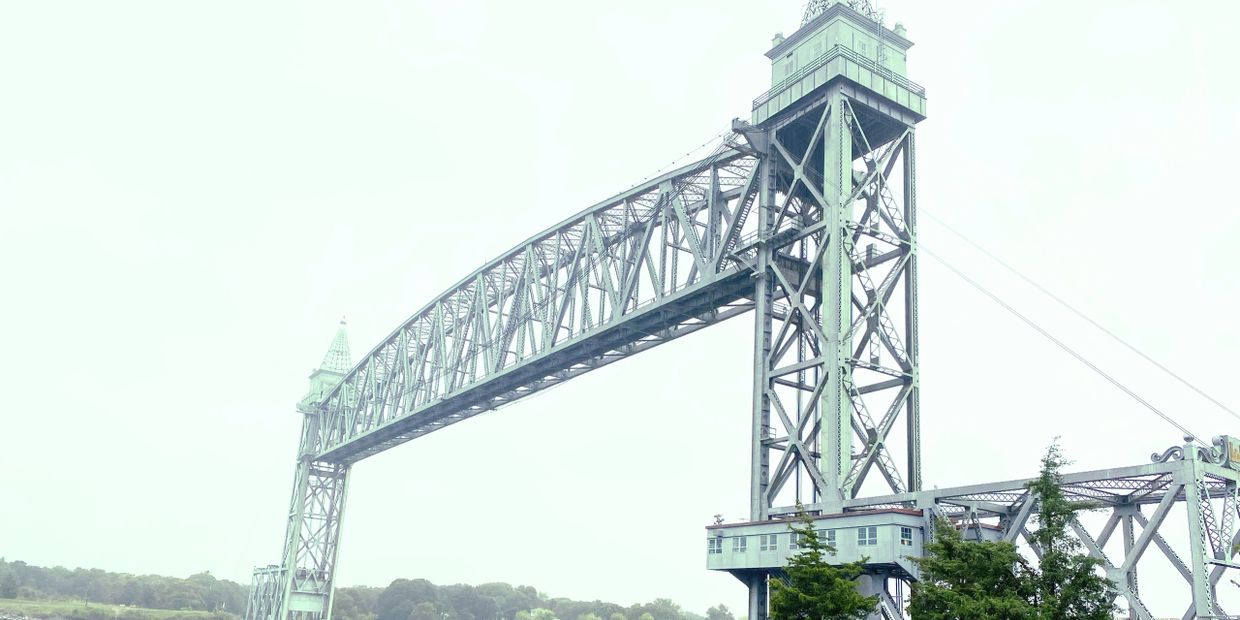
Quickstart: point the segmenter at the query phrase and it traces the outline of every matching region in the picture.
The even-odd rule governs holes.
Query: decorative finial
[[[843,4],[867,17],[881,23],[882,13],[876,9],[871,0],[811,0],[807,3],[803,18],[802,26],[806,25],[832,5],[837,4]]]

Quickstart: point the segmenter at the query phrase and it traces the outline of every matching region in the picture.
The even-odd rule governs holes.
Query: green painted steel
[[[920,117],[926,116],[925,90],[907,79],[907,54],[912,42],[905,38],[902,26],[891,30],[842,3],[832,4],[789,37],[776,36],[771,50],[766,54],[771,60],[771,89],[754,101],[751,123],[762,124],[815,90],[837,78],[846,78],[874,92]]]
[[[948,518],[976,539],[1019,540],[1037,505],[1020,480],[929,491],[922,488],[917,327],[916,124],[926,117],[925,90],[907,78],[907,53],[912,45],[901,26],[887,28],[869,0],[810,0],[801,29],[772,43],[771,89],[754,101],[752,116],[710,156],[639,184],[529,238],[434,299],[353,365],[343,321],[297,409],[304,419],[281,563],[256,570],[246,620],[329,620],[341,526],[351,463],[729,318],[755,311],[749,522],[710,528],[708,565],[732,573],[748,587],[750,620],[767,617],[767,579],[787,553],[761,547],[760,537],[779,533],[788,517],[803,509],[860,537],[845,549],[844,561],[866,552],[857,529],[875,527],[874,543],[890,545],[858,586],[882,601],[875,618],[902,618],[901,588],[916,577],[901,541],[917,551],[938,518]],[[1100,559],[1136,618],[1150,618],[1137,590],[1136,563],[1153,543],[1188,581],[1192,604],[1185,617],[1222,613],[1212,595],[1226,567],[1235,567],[1240,473],[1226,466],[1226,439],[1207,450],[1188,443],[1154,456],[1154,464],[1065,476],[1072,497],[1100,502],[1114,512],[1096,538],[1081,527],[1078,533],[1091,555]],[[1187,562],[1157,532],[1171,508],[1182,505],[1188,519]],[[1112,564],[1106,553],[1107,541],[1122,522],[1124,553]],[[866,480],[889,489],[875,497]],[[1148,520],[1140,506],[1157,505]]]

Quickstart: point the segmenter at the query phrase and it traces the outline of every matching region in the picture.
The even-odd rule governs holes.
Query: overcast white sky
[[[0,556],[36,563],[179,575],[200,571],[246,582],[252,565],[278,561],[299,419],[293,409],[343,314],[357,355],[430,299],[486,260],[562,218],[641,179],[723,129],[769,86],[765,52],[773,32],[797,29],[801,0],[638,0],[590,2],[173,2],[8,2],[0,5],[0,321],[8,331],[0,361]],[[1219,1],[972,2],[887,0],[887,19],[908,26],[911,78],[928,87],[931,117],[918,128],[920,203],[1227,402],[1240,408],[1234,391],[1240,221],[1234,192],[1239,3]],[[719,601],[743,609],[744,589],[729,577],[704,571],[703,527],[717,511],[733,519],[746,513],[751,317],[745,316],[575,380],[560,388],[370,459],[355,468],[343,538],[339,583],[385,585],[396,577],[424,577],[438,583],[501,581],[529,584],[554,595],[629,603],[667,596],[698,612]],[[921,281],[925,479],[939,487],[1026,476],[1055,435],[1080,469],[1136,464],[1180,436],[928,260]],[[1203,435],[1240,431],[1237,423],[1086,329],[923,217],[921,238]]]

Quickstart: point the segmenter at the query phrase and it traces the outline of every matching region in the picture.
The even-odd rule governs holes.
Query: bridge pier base
[[[768,609],[769,592],[768,585],[768,575],[764,572],[754,572],[748,573],[743,580],[748,588],[748,620],[768,620],[769,616]]]

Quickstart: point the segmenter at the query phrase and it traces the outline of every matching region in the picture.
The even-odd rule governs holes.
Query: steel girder
[[[1189,444],[1154,454],[1150,464],[1063,475],[1062,487],[1069,499],[1091,506],[1091,511],[1108,514],[1103,524],[1092,528],[1078,519],[1072,529],[1090,556],[1099,559],[1133,619],[1150,620],[1154,619],[1139,591],[1138,567],[1152,545],[1185,581],[1187,608],[1182,618],[1228,617],[1216,599],[1216,588],[1227,568],[1236,568],[1236,546],[1240,541],[1236,519],[1240,514],[1240,499],[1237,494],[1240,473],[1222,465],[1225,461],[1222,443],[1217,441],[1211,449]],[[1032,478],[951,488],[933,489],[845,501],[845,511],[898,507],[923,509],[926,519],[926,532],[932,532],[935,518],[945,518],[977,538],[995,538],[1024,545],[1037,556],[1041,552],[1029,540],[1029,523],[1037,514],[1037,499],[1026,489]],[[1161,531],[1178,511],[1187,529],[1187,545],[1175,546]]]
[[[587,371],[748,310],[752,305],[748,240],[755,230],[748,218],[756,191],[757,156],[743,147],[725,146],[709,157],[634,188],[544,231],[473,273],[412,316],[351,370],[318,408],[319,424],[315,443],[316,461],[349,463],[520,398]]]

